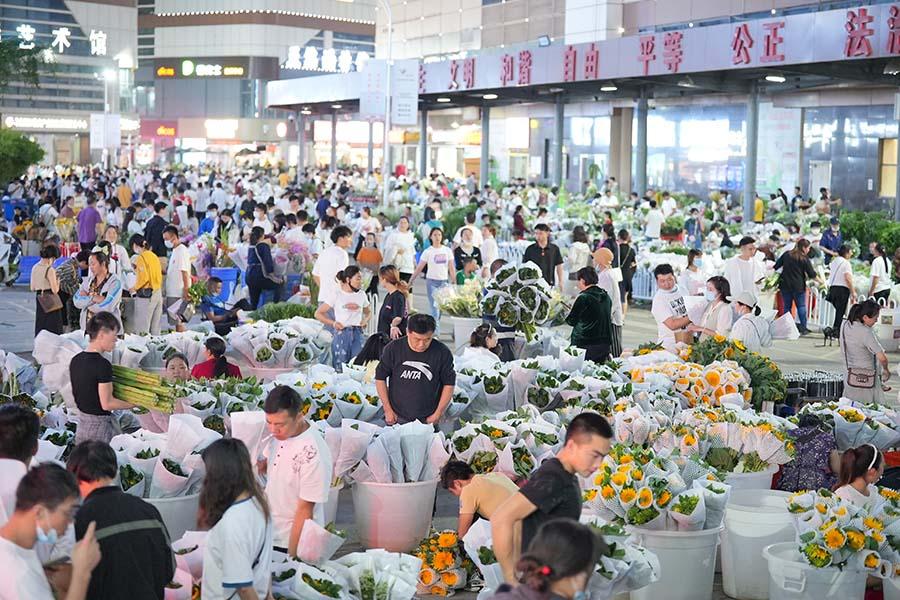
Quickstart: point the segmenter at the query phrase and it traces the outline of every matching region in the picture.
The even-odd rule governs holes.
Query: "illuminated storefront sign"
[[[209,59],[199,60],[191,58],[182,59],[164,59],[156,62],[156,78],[241,78],[247,76],[249,71],[249,65],[247,59],[237,58]]]
[[[27,130],[68,131],[88,131],[88,120],[81,118],[53,117],[47,117],[23,115],[6,115],[3,120],[5,126],[12,129]]]
[[[239,123],[238,119],[205,119],[204,124],[207,138],[218,139],[235,139]]]
[[[177,135],[177,121],[173,120],[142,120],[140,124],[140,136],[144,139],[167,139],[171,142]]]
[[[355,67],[355,71],[363,71],[366,64],[370,58],[369,54],[364,51],[357,52],[355,58],[349,50],[345,49],[339,52],[334,48],[319,49],[312,46],[302,47],[297,45],[288,47],[287,57],[281,68],[292,70],[300,70],[349,73]]]

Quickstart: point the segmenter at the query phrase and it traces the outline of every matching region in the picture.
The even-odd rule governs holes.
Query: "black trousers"
[[[850,292],[849,288],[842,286],[831,286],[828,291],[829,297],[829,301],[834,305],[836,313],[833,324],[833,331],[838,335],[850,298]]]

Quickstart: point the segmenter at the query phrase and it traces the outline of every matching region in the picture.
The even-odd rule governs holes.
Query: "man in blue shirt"
[[[833,257],[837,256],[839,248],[843,245],[843,240],[838,218],[833,216],[830,221],[831,227],[822,234],[819,245],[824,254],[824,261],[826,265],[830,263]]]
[[[316,212],[320,221],[325,219],[327,210],[330,205],[330,200],[323,195],[318,201],[315,208]]]
[[[242,299],[228,309],[226,301],[220,299],[223,283],[218,277],[210,277],[207,281],[207,287],[208,295],[204,296],[200,305],[200,313],[214,325],[217,334],[224,337],[230,333],[233,327],[237,326],[239,321],[237,313],[242,310],[247,311],[253,310],[249,303],[246,299]]]
[[[200,222],[198,231],[200,235],[213,232],[215,228],[215,224],[218,213],[218,206],[214,202],[208,205],[205,218]]]

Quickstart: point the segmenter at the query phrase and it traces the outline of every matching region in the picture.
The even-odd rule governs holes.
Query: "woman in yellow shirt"
[[[134,317],[126,326],[126,332],[131,333],[159,335],[163,307],[162,290],[162,271],[159,259],[143,236],[136,234],[131,237],[130,242],[132,249],[136,280],[135,286],[130,290],[134,298]]]

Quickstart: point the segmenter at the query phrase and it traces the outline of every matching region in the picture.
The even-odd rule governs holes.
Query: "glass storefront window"
[[[882,139],[879,152],[879,195],[882,197],[896,197],[897,187],[898,139]]]

